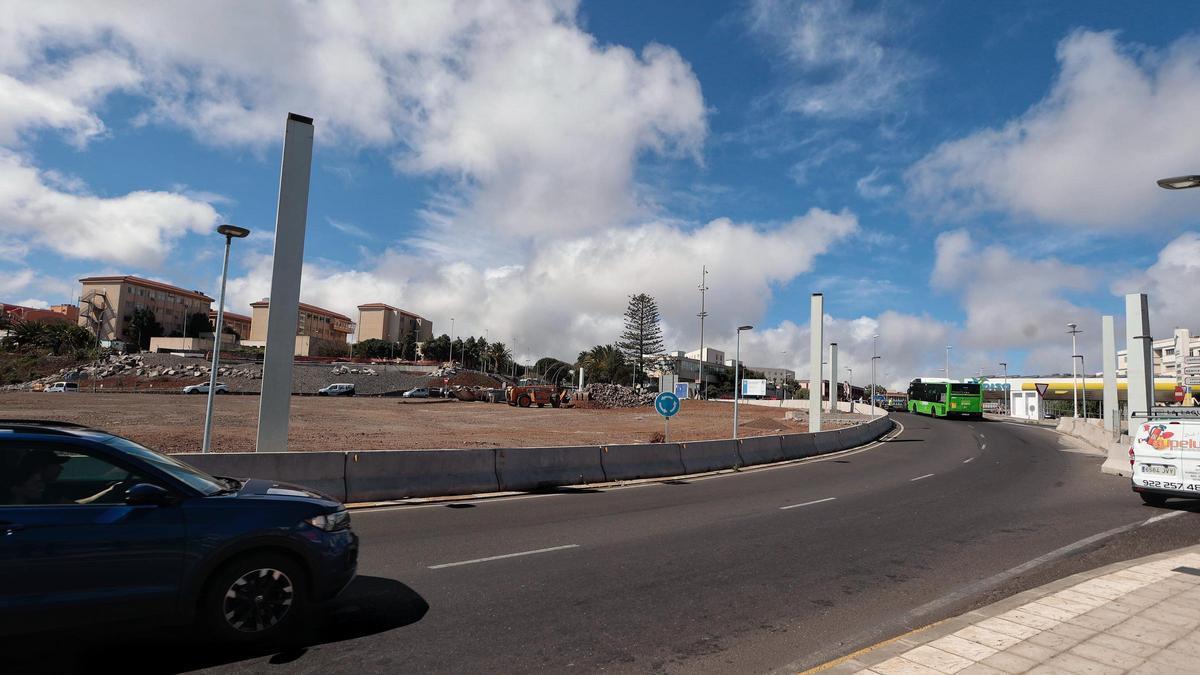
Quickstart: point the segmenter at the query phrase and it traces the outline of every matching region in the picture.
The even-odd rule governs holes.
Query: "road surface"
[[[1198,503],[1174,501],[1166,510],[1143,506],[1125,480],[1100,474],[1101,457],[1070,451],[1051,430],[1002,422],[942,420],[899,414],[900,434],[868,449],[800,464],[628,487],[354,512],[354,526],[362,538],[360,577],[314,626],[306,646],[281,652],[236,652],[195,644],[168,634],[145,634],[116,651],[136,655],[139,666],[168,671],[210,668],[214,672],[621,672],[764,672],[801,670],[1051,579],[1115,560],[1200,542]],[[53,658],[93,661],[97,652],[73,656],[60,652]],[[1151,517],[1179,511],[1178,516],[1143,525]]]

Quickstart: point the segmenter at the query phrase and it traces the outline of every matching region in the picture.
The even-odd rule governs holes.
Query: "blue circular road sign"
[[[661,392],[656,397],[654,401],[654,406],[657,412],[664,417],[669,418],[678,413],[680,409],[680,399],[673,392]]]

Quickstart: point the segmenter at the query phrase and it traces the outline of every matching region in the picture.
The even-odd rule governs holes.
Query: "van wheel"
[[[1160,507],[1165,505],[1166,501],[1166,497],[1162,495],[1143,492],[1139,493],[1144,503],[1149,506]]]
[[[306,609],[309,591],[306,575],[299,565],[286,556],[273,553],[260,553],[240,557],[226,564],[210,578],[202,598],[201,617],[212,636],[219,641],[235,643],[248,643],[274,639],[286,635],[301,623]]]

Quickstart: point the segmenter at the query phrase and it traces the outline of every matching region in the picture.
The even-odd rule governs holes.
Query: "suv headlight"
[[[320,515],[305,519],[305,523],[322,530],[328,532],[344,529],[348,529],[350,525],[350,515],[348,511],[344,509],[333,513]]]

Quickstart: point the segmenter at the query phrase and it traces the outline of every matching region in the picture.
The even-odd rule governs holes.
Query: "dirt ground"
[[[665,430],[663,420],[652,408],[618,409],[590,409],[516,408],[501,404],[450,401],[406,402],[396,398],[340,398],[292,397],[289,449],[306,451],[491,447],[527,447],[650,442]],[[164,452],[197,452],[201,444],[205,397],[183,395],[2,392],[0,396],[0,419],[50,419],[81,423],[132,439],[144,445]],[[251,451],[255,442],[259,396],[218,396],[215,401],[213,449],[219,452]],[[730,438],[732,427],[732,405],[727,402],[684,401],[681,412],[671,420],[671,441]],[[807,422],[784,420],[784,409],[745,405],[739,411],[739,435],[748,436],[807,431]]]

